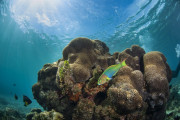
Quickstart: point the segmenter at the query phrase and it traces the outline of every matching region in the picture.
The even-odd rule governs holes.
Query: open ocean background
[[[33,97],[31,89],[33,84],[37,83],[37,72],[42,68],[44,64],[54,62],[61,58],[62,58],[62,50],[71,40],[77,37],[87,37],[91,39],[98,39],[106,43],[110,49],[110,53],[118,51],[122,51],[134,44],[137,44],[144,48],[146,52],[153,51],[160,51],[166,56],[168,64],[169,64],[172,70],[175,70],[180,59],[180,0],[103,0],[29,0],[0,0],[0,96],[9,100],[13,103],[13,101],[20,103],[23,108],[22,95],[26,95],[32,99]],[[176,84],[180,83],[180,74],[179,76],[171,81],[172,84]],[[18,101],[14,101],[14,94],[18,95],[19,99]],[[32,105],[37,105],[34,99]],[[16,83],[16,87],[12,85]]]

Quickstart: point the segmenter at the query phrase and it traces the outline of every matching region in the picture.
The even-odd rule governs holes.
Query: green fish
[[[121,63],[114,65],[109,66],[102,74],[99,78],[98,81],[98,85],[101,85],[112,79],[112,77],[116,75],[116,74],[119,70],[121,68],[125,66],[126,66],[125,60],[124,59]]]

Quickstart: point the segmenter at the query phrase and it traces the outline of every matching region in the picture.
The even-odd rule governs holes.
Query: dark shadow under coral
[[[97,93],[97,94],[94,98],[94,103],[97,105],[101,104],[103,100],[104,101],[107,97],[107,94],[104,92],[101,92]]]

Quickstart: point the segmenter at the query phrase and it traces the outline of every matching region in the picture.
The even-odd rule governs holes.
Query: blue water
[[[180,59],[180,6],[180,0],[101,0],[45,0],[47,1],[39,0],[38,2],[35,0],[0,0],[0,96],[14,96],[15,92],[19,96],[26,95],[33,99],[32,90],[31,92],[32,85],[37,82],[37,73],[45,63],[51,63],[56,61],[62,57],[62,50],[71,40],[77,37],[87,37],[91,39],[98,39],[104,41],[110,49],[110,53],[117,51],[121,51],[129,47],[134,44],[137,44],[144,48],[146,52],[153,51],[161,51],[166,57],[168,63],[173,71],[176,67]],[[177,79],[173,79],[172,83],[180,82],[180,74]],[[16,83],[16,87],[12,85]]]

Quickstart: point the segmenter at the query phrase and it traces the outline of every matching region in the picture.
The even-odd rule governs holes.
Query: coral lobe
[[[63,50],[63,58],[52,64],[47,64],[38,72],[38,81],[32,88],[34,97],[42,107],[49,111],[53,110],[59,113],[61,118],[76,120],[93,120],[97,119],[112,120],[118,119],[123,120],[123,119],[130,120],[163,120],[165,115],[165,106],[169,96],[169,88],[168,86],[171,79],[171,71],[163,54],[159,52],[154,52],[146,53],[141,47],[134,45],[130,48],[128,48],[122,52],[116,52],[112,55],[109,54],[109,49],[106,44],[98,40],[91,40],[87,38],[76,38],[69,43]],[[100,76],[107,67],[122,61],[125,59],[128,66],[126,66],[119,70],[115,77],[110,81],[100,86],[97,85],[97,81]]]

